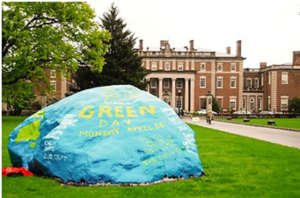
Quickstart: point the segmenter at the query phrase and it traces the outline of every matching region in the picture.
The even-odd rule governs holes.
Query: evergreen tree
[[[104,13],[103,18],[100,18],[102,23],[101,27],[106,30],[108,30],[111,34],[112,39],[109,42],[110,47],[105,56],[104,55],[106,64],[103,68],[103,72],[92,71],[87,67],[81,67],[78,71],[75,79],[79,88],[81,90],[93,87],[100,86],[112,85],[121,84],[129,84],[137,87],[141,89],[146,89],[147,82],[143,80],[147,73],[144,67],[141,66],[142,61],[142,57],[139,57],[137,53],[134,49],[134,47],[136,40],[133,33],[129,30],[125,30],[126,24],[122,19],[118,17],[119,11],[116,6],[112,4],[108,12]]]
[[[212,102],[213,102],[212,106],[212,110],[216,112],[219,112],[220,108],[218,103],[215,97],[213,95],[212,98]],[[202,109],[206,109],[206,100],[202,105],[201,109],[202,107]]]

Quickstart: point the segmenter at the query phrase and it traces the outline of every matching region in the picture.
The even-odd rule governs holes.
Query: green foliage
[[[78,66],[88,66],[97,71],[101,71],[104,64],[104,56],[109,47],[107,43],[110,39],[110,35],[108,31],[101,31],[95,21],[93,21],[95,16],[94,11],[87,3],[79,2],[2,2],[2,81],[3,85],[11,85],[21,81],[29,81],[39,87],[41,81],[46,80],[45,69],[54,69],[68,77],[69,73],[76,71]]]
[[[290,112],[299,113],[300,113],[300,97],[294,97],[293,99],[289,101],[289,103],[288,108]]]
[[[218,112],[220,111],[220,108],[218,103],[215,97],[213,96],[212,95],[212,100],[213,102],[212,107],[213,111]],[[203,105],[202,103],[202,109],[206,109],[206,103],[205,101]]]
[[[26,82],[22,82],[22,81],[16,83],[12,85],[4,85],[2,88],[2,102],[6,102],[7,104],[8,109],[10,112],[14,112],[17,116],[20,114],[22,109],[30,109],[31,107],[32,102],[35,97],[34,89],[33,88],[33,84]]]
[[[92,71],[87,67],[80,67],[75,78],[77,84],[81,90],[93,87],[100,86],[112,85],[121,84],[130,84],[137,87],[141,89],[146,89],[146,83],[143,79],[147,74],[145,68],[141,66],[142,62],[142,57],[139,57],[134,48],[135,42],[136,44],[136,39],[131,31],[125,30],[126,24],[122,19],[118,17],[119,12],[117,8],[112,4],[108,12],[104,13],[103,18],[101,18],[102,23],[101,27],[107,30],[111,33],[112,38],[109,42],[110,47],[105,56],[104,55],[106,64],[103,69],[101,73]]]

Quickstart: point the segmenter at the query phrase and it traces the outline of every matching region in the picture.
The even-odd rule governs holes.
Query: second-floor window
[[[50,73],[50,77],[52,78],[56,78],[56,70],[51,70]]]
[[[231,78],[230,81],[230,88],[236,88],[236,78]]]
[[[222,78],[218,78],[217,81],[217,88],[223,88],[223,79]]]
[[[251,88],[252,86],[252,79],[246,79],[246,88]]]
[[[155,71],[156,69],[157,71],[157,62],[152,62],[151,65],[151,70]]]
[[[165,69],[166,71],[170,71],[170,62],[165,62]]]
[[[200,88],[206,88],[206,78],[202,77],[201,79],[200,77]]]
[[[256,78],[254,81],[254,88],[259,88],[259,80]]]
[[[183,71],[183,64],[184,63],[180,62],[178,64],[178,71]]]
[[[231,63],[231,69],[229,69],[233,72],[236,71],[236,63]]]
[[[53,91],[56,91],[57,89],[56,85],[56,81],[50,81],[50,85]]]
[[[200,71],[206,71],[206,67],[205,63],[201,63],[200,66]]]
[[[222,64],[220,63],[218,63],[217,67],[217,71],[220,72],[224,71],[223,70]]]

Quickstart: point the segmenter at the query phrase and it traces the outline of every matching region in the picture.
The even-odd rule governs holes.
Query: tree
[[[289,105],[288,106],[289,112],[300,113],[300,97],[294,97],[293,99],[289,101]]]
[[[213,101],[212,106],[213,111],[218,112],[219,112],[220,108],[218,103],[214,96],[212,96],[212,103]],[[203,103],[201,108],[204,109],[206,109],[206,102]]]
[[[78,66],[88,66],[93,70],[101,72],[104,61],[103,57],[108,49],[108,43],[110,36],[108,31],[100,31],[99,27],[93,19],[95,16],[94,12],[87,3],[77,2],[2,2],[2,85],[12,85],[22,82],[30,82],[39,86],[41,81],[46,81],[45,69],[52,69],[57,70],[68,78],[70,71],[75,72]]]
[[[2,88],[2,100],[5,101],[7,105],[7,109],[9,110],[11,115],[20,115],[22,109],[31,109],[31,105],[35,97],[35,95],[32,84],[25,82],[19,82],[12,85],[4,85]]]
[[[129,30],[125,30],[126,24],[122,19],[118,17],[119,12],[117,8],[112,4],[108,12],[104,13],[103,18],[100,18],[102,23],[101,27],[111,33],[112,38],[109,42],[110,47],[105,56],[104,55],[106,64],[101,73],[96,71],[92,71],[87,67],[80,67],[75,78],[78,86],[82,89],[91,88],[91,87],[121,84],[130,84],[137,87],[141,89],[145,89],[147,84],[143,79],[148,74],[143,66],[142,68],[142,58],[138,56],[137,52],[134,49],[134,47],[136,40],[133,33]]]

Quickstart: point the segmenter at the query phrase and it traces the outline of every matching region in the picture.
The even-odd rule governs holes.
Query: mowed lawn
[[[272,126],[281,128],[296,129],[300,130],[300,118],[267,118],[263,119],[251,118],[249,122],[246,122],[248,124],[255,125]],[[245,122],[243,120],[244,119],[235,119],[229,120],[225,119],[221,119],[221,120],[230,122],[241,123],[245,124]],[[275,121],[275,125],[270,125],[267,123],[268,121],[269,120]]]
[[[230,198],[235,197],[264,197],[274,198],[283,197],[290,198],[295,197],[300,197],[300,150],[231,134],[226,133],[193,125],[190,125],[196,134],[196,139],[202,164],[206,174],[204,177],[182,180],[173,182],[147,186],[131,187],[81,187],[65,186],[52,179],[37,177],[2,177],[2,196],[11,198],[18,197],[58,197],[62,198],[69,197],[132,197],[137,198],[154,197],[158,198],[165,197],[169,197],[173,198],[178,197],[226,197]],[[10,165],[7,147],[9,132],[25,118],[13,117],[3,117],[2,122],[2,167],[12,166]]]

